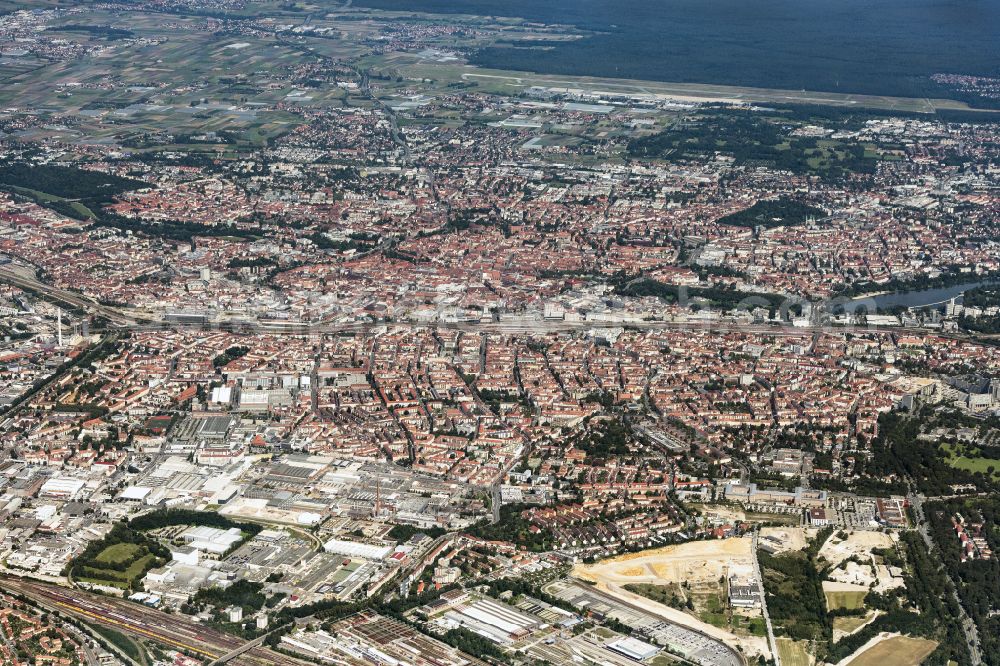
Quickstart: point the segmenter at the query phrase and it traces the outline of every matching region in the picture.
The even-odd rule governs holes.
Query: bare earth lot
[[[692,628],[741,648],[751,654],[767,653],[766,638],[755,636],[739,636],[723,628],[704,621],[686,612],[673,608],[626,590],[624,586],[632,584],[686,585],[686,591],[696,602],[696,609],[704,600],[717,599],[725,606],[725,588],[719,579],[728,579],[729,575],[748,576],[753,572],[752,541],[750,537],[692,542],[624,555],[589,565],[577,565],[572,572],[573,577],[592,583],[599,589],[666,619]]]
[[[905,636],[895,636],[881,641],[852,659],[847,666],[915,666],[922,663],[934,650],[937,646],[936,642],[923,639],[918,639]]]

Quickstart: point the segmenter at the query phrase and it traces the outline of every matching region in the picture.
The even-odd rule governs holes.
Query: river
[[[1000,284],[997,280],[982,280],[945,287],[928,289],[924,290],[909,290],[856,298],[851,300],[850,304],[869,304],[873,301],[878,309],[887,309],[899,306],[910,308],[941,304],[956,296],[961,303],[961,296],[964,292],[980,286]]]

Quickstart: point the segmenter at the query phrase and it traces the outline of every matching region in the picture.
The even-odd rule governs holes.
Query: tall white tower
[[[61,308],[57,308],[57,344],[59,348],[63,347],[62,329],[61,316]]]

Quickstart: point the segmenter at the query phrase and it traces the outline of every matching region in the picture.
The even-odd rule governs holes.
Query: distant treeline
[[[50,196],[29,195],[38,203],[69,217],[83,220],[91,217],[88,212],[96,211],[113,202],[116,196],[128,191],[149,187],[147,182],[97,171],[57,165],[35,165],[20,163],[0,167],[0,189],[17,192],[14,188],[19,188]],[[78,202],[81,206],[73,206],[72,201]]]
[[[790,136],[784,118],[772,118],[743,109],[712,109],[692,122],[675,126],[656,134],[632,139],[627,145],[627,154],[632,157],[651,159],[691,160],[702,159],[719,153],[731,156],[738,165],[763,165],[800,174],[813,174],[829,178],[838,178],[848,173],[874,173],[878,159],[866,154],[864,145],[854,142]]]
[[[774,311],[785,301],[785,297],[777,294],[758,293],[713,287],[695,287],[686,289],[687,299],[704,299],[723,309],[732,309],[743,303],[752,304]],[[653,296],[668,303],[679,303],[682,287],[663,283],[651,278],[641,278],[630,282],[620,282],[615,285],[615,293],[623,296],[640,297]]]
[[[97,171],[54,165],[31,165],[22,163],[0,167],[0,184],[36,190],[67,199],[88,199],[92,201],[109,201],[117,194],[151,186],[146,182]]]
[[[247,238],[264,237],[264,231],[260,229],[246,229],[237,227],[234,223],[210,225],[172,220],[150,220],[130,218],[105,212],[94,221],[94,225],[109,227],[177,241],[188,241],[195,236],[208,237],[230,237]]]
[[[964,123],[1000,123],[1000,118],[997,114],[978,111],[965,111],[958,109],[939,109],[932,114],[922,112],[867,108],[798,104],[791,105],[769,106],[775,111],[792,119],[810,122],[832,123],[842,125],[849,129],[856,129],[862,127],[866,121],[884,118],[891,118],[925,120],[936,118],[947,122]]]
[[[963,302],[965,306],[984,308],[1000,306],[1000,285],[986,285],[966,291],[963,295]]]
[[[261,525],[255,523],[235,521],[217,512],[173,508],[157,510],[134,518],[128,522],[128,527],[133,530],[144,532],[161,528],[180,525],[197,526],[204,526],[222,529],[238,528],[243,532],[252,536],[256,535],[263,529]]]
[[[993,271],[981,274],[964,273],[960,265],[951,265],[944,268],[941,274],[934,277],[924,274],[920,274],[910,278],[893,278],[883,283],[861,282],[856,282],[846,285],[837,292],[838,296],[854,297],[874,291],[883,292],[921,291],[955,286],[965,284],[970,282],[1000,280],[1000,271]]]

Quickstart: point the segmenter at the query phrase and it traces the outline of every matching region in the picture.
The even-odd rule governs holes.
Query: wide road
[[[942,566],[942,572],[948,580],[949,593],[956,604],[958,609],[958,619],[966,640],[973,666],[980,666],[983,662],[979,647],[980,643],[977,626],[969,616],[962,605],[957,589],[957,584],[951,577],[947,569]],[[911,493],[908,497],[916,523],[916,528],[925,544],[928,551],[932,556],[935,549],[935,544],[929,532],[929,524],[924,509],[924,503],[929,499],[918,493]]]
[[[170,648],[186,651],[214,660],[240,650],[247,641],[202,625],[182,614],[169,614],[118,598],[101,596],[77,589],[70,589],[54,585],[6,576],[0,576],[0,588],[22,594],[42,606],[77,618],[87,623],[105,626],[137,639],[151,640]],[[234,658],[230,663],[251,666],[264,666],[274,664],[282,666],[304,666],[310,662],[293,658],[258,645]]]
[[[753,531],[752,544],[752,552],[754,575],[757,583],[758,593],[760,598],[763,617],[765,621],[769,646],[775,666],[781,666],[780,654],[777,649],[777,645],[772,624],[767,607],[766,594],[763,583],[763,577],[760,568],[758,552],[759,533],[759,529]]]

